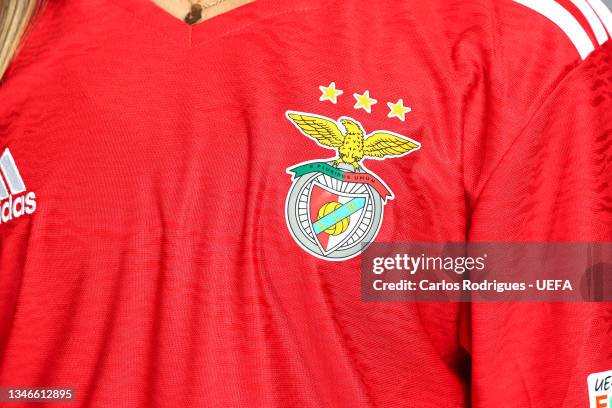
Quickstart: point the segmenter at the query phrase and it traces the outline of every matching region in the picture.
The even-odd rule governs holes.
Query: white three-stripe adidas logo
[[[576,48],[582,59],[585,59],[597,46],[602,44],[612,37],[612,14],[606,5],[600,0],[570,0],[573,5],[580,11],[588,23],[598,44],[595,44],[590,38],[586,31],[573,14],[560,4],[554,0],[513,0],[543,15],[556,24],[567,36]]]
[[[7,147],[0,157],[0,224],[7,222],[20,217],[25,214],[32,214],[36,209],[36,196],[34,192],[28,192],[21,176],[11,153]]]

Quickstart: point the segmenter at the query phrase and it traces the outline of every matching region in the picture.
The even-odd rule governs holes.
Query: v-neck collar
[[[192,48],[227,33],[234,32],[251,25],[263,19],[291,12],[313,10],[321,7],[326,0],[256,0],[194,25],[190,25],[172,15],[151,0],[111,0],[120,7],[134,14],[140,23],[154,29],[170,39],[187,48]]]

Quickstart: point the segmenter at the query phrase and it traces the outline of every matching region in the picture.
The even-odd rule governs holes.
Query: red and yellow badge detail
[[[336,120],[312,113],[286,111],[286,117],[301,133],[323,147],[336,151],[336,156],[330,159],[304,162],[287,169],[293,180],[286,202],[286,221],[292,236],[301,247],[316,257],[334,261],[346,260],[358,255],[370,242],[374,241],[382,223],[384,204],[394,197],[388,186],[376,175],[363,166],[362,161],[368,159],[382,160],[406,155],[420,149],[420,143],[408,137],[386,130],[378,130],[367,134],[360,122],[348,116],[341,117]],[[328,100],[335,104],[341,92],[333,83],[328,87],[322,87],[321,101]],[[357,99],[355,107],[371,112],[371,108],[376,102],[367,91]],[[407,111],[400,99],[391,109],[403,117]]]

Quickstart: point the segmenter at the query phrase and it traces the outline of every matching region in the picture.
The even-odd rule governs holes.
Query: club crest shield
[[[393,194],[381,179],[362,165],[361,160],[365,157],[381,160],[388,156],[401,156],[418,149],[420,145],[411,139],[388,131],[379,131],[366,136],[360,123],[351,118],[343,117],[337,121],[314,114],[287,111],[287,118],[305,135],[313,139],[323,147],[337,149],[337,157],[333,159],[308,161],[288,168],[287,172],[292,175],[292,184],[287,196],[285,213],[287,225],[294,239],[304,250],[319,258],[332,261],[346,260],[358,255],[370,243],[374,241],[382,224],[384,207],[387,201],[393,198]]]

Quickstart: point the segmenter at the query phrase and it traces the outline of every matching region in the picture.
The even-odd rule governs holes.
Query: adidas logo
[[[34,192],[28,192],[13,158],[8,148],[6,148],[0,157],[0,224],[5,223],[18,218],[26,214],[31,214],[35,212],[36,208],[36,196]]]

